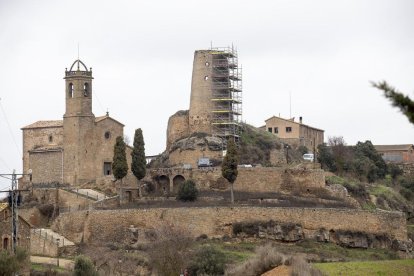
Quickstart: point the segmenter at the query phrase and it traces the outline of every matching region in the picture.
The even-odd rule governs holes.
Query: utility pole
[[[12,236],[12,250],[15,255],[16,251],[16,250],[18,238],[18,208],[17,208],[21,201],[21,197],[20,192],[25,191],[31,191],[27,189],[25,190],[19,190],[18,187],[17,176],[23,176],[28,175],[30,178],[30,182],[32,178],[31,170],[28,174],[16,174],[15,170],[14,169],[12,174],[0,174],[0,176],[11,180],[12,181],[11,186],[11,191],[0,191],[1,192],[8,192],[10,197],[10,206],[12,214],[11,230]],[[7,177],[11,175],[11,178]]]

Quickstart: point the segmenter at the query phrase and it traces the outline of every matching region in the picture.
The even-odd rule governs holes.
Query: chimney
[[[302,116],[300,116],[299,119],[299,123],[302,124]]]

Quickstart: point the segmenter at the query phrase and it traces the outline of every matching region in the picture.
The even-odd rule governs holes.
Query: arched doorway
[[[3,248],[4,250],[8,250],[9,246],[9,239],[10,238],[7,237],[3,238]]]
[[[170,187],[170,181],[169,177],[165,175],[160,175],[162,176],[159,176],[157,181],[158,185],[158,187],[157,191],[161,192],[163,195],[167,195],[169,193]]]
[[[184,183],[185,179],[182,175],[176,175],[173,179],[173,189],[174,193],[177,193],[181,184]]]

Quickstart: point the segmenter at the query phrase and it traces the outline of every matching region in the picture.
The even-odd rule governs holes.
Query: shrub
[[[98,276],[98,274],[95,269],[94,266],[89,258],[85,256],[80,255],[75,258],[74,273],[75,276]]]
[[[170,225],[163,225],[157,229],[157,240],[151,243],[152,248],[149,248],[150,266],[153,267],[158,274],[153,275],[158,275],[173,276],[178,275],[183,268],[187,266],[193,241],[189,233],[186,229],[177,227]]]
[[[260,275],[267,271],[276,267],[284,263],[285,256],[279,253],[275,247],[270,244],[265,245],[257,248],[255,255],[240,265],[229,269],[226,274],[229,275]]]
[[[291,261],[292,272],[291,276],[322,276],[323,274],[317,269],[312,267],[303,257],[295,256],[296,257],[292,257]]]
[[[177,199],[181,201],[194,201],[196,200],[198,195],[198,191],[194,182],[195,181],[190,180],[186,180],[185,182],[180,185],[178,192]]]
[[[226,257],[224,253],[212,247],[206,246],[199,249],[196,254],[189,269],[190,275],[223,275],[225,266]]]
[[[391,163],[389,164],[388,165],[388,172],[391,176],[392,179],[395,180],[397,179],[397,177],[403,174],[403,171],[398,165]]]
[[[414,193],[410,190],[406,188],[402,188],[400,191],[400,194],[406,199],[410,201],[414,199]]]
[[[48,219],[52,218],[55,208],[53,204],[42,204],[37,207],[41,214],[48,218]]]
[[[26,251],[21,248],[17,248],[16,250],[16,254],[14,255],[10,254],[8,251],[2,250],[0,253],[0,275],[14,275],[23,268],[25,267],[28,261],[28,255]]]

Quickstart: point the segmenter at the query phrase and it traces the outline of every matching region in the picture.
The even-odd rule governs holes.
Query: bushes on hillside
[[[270,133],[253,127],[246,124],[244,124],[242,134],[241,133],[239,156],[240,164],[261,164],[266,166],[270,164],[270,151],[274,149],[281,149],[281,144],[276,136]]]
[[[253,257],[244,262],[240,265],[229,269],[226,274],[230,276],[232,275],[236,276],[237,275],[260,275],[269,270],[283,264],[285,260],[285,256],[279,253],[275,247],[270,244],[265,245],[257,248],[256,253]]]
[[[96,271],[94,266],[89,258],[85,256],[80,255],[75,258],[74,273],[75,276],[98,276],[98,274]]]
[[[224,253],[214,248],[215,247],[204,246],[199,249],[196,253],[191,265],[190,266],[189,271],[190,275],[223,275],[226,261],[226,257]]]
[[[198,193],[198,189],[197,189],[195,184],[194,181],[190,180],[185,180],[179,187],[178,193],[177,195],[177,199],[181,201],[194,201],[197,199]]]
[[[362,142],[358,142],[356,146],[346,146],[346,145],[342,137],[336,138],[329,138],[329,145],[325,144],[318,146],[319,155],[318,156],[318,160],[321,164],[323,168],[332,172],[337,173],[340,175],[350,175],[369,182],[375,182],[376,180],[385,178],[388,171],[386,164],[379,153],[375,149],[370,141]],[[397,171],[393,171],[393,173],[398,173]]]

